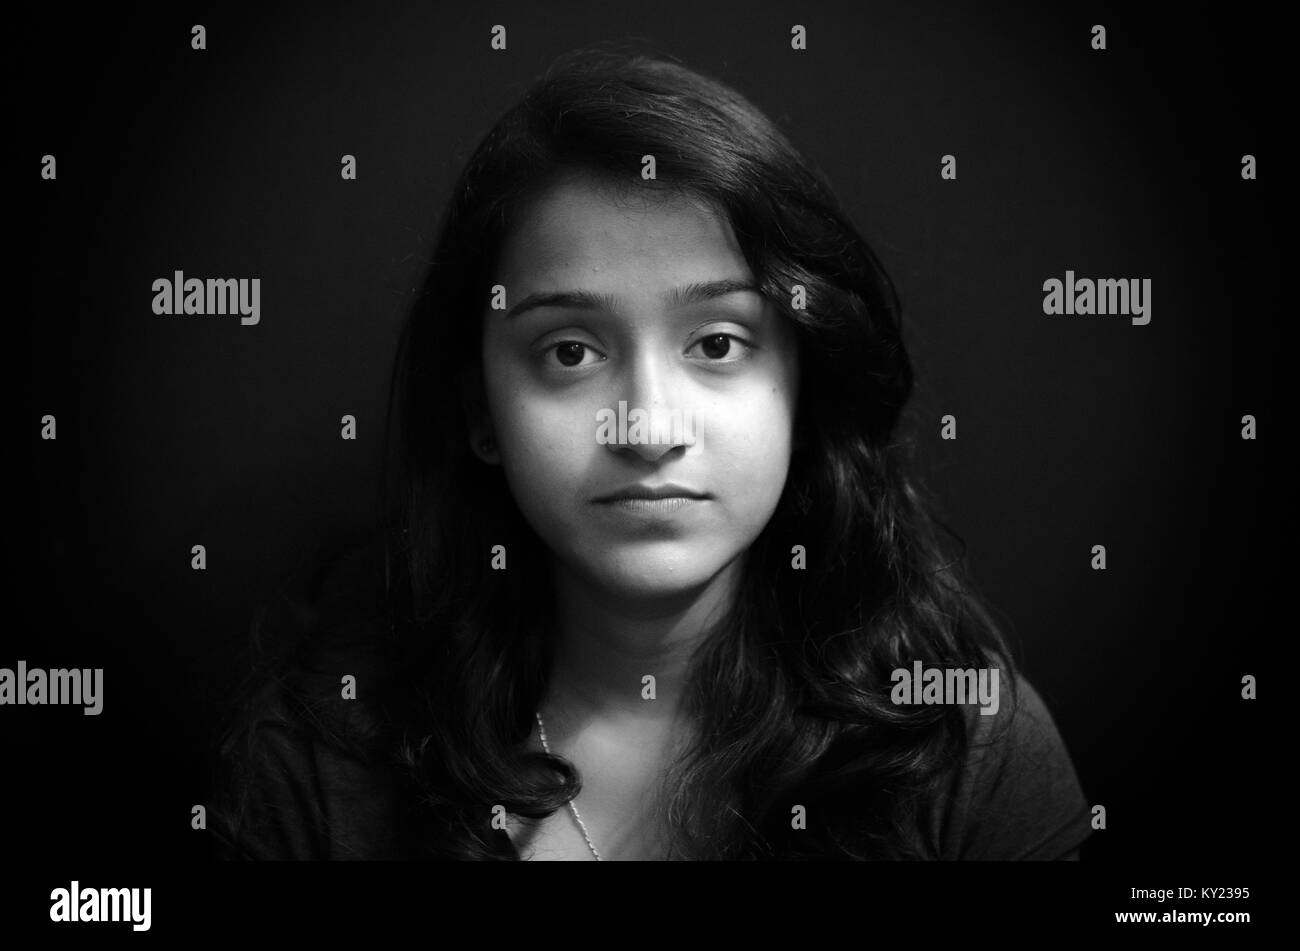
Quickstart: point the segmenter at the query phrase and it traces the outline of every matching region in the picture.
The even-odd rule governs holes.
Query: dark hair
[[[797,328],[801,366],[796,425],[798,444],[778,508],[748,553],[735,607],[710,634],[693,662],[685,699],[702,726],[697,743],[673,769],[666,809],[677,858],[924,857],[932,854],[923,833],[935,796],[966,754],[968,715],[960,706],[895,705],[890,673],[913,664],[961,668],[999,666],[1009,684],[1015,668],[995,624],[960,576],[941,538],[961,539],[931,514],[932,505],[909,473],[910,446],[896,436],[914,378],[901,336],[900,305],[890,278],[818,173],[759,110],[728,87],[664,57],[585,49],[562,58],[485,136],[456,182],[423,287],[403,328],[390,391],[384,546],[386,623],[373,646],[384,654],[385,679],[368,754],[397,764],[418,804],[417,854],[459,858],[517,858],[508,836],[491,828],[492,804],[531,818],[549,815],[577,794],[581,781],[571,763],[526,748],[550,669],[552,609],[546,550],[518,511],[500,468],[483,465],[470,450],[465,414],[481,376],[482,320],[498,252],[526,205],[559,176],[581,169],[609,180],[705,200],[724,214],[763,293]],[[799,803],[819,820],[792,833],[791,807]],[[494,545],[507,546],[510,571],[488,570]],[[642,155],[656,155],[657,179],[640,180]],[[794,545],[806,549],[806,570],[791,570]],[[790,306],[795,284],[806,288],[806,310]]]

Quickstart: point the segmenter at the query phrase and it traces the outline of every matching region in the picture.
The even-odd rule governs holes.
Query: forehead
[[[666,284],[749,275],[744,256],[724,215],[699,198],[654,189],[618,186],[588,175],[572,175],[552,184],[527,205],[503,246],[498,270],[506,285],[532,285],[576,276]]]

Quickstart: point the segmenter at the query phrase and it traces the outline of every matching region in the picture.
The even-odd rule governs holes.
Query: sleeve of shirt
[[[212,833],[217,846],[217,857],[228,860],[305,860],[326,858],[326,826],[319,781],[310,755],[303,744],[295,741],[292,731],[277,722],[260,721],[244,736],[244,747],[225,764],[229,772],[223,777],[213,809]]]
[[[969,708],[971,741],[968,757],[945,798],[941,837],[941,856],[946,859],[977,860],[1077,860],[1079,847],[1091,833],[1091,811],[1069,754],[1050,713],[1039,694],[1025,678],[1017,677],[1012,704],[1005,703],[1012,691],[1005,691],[996,715],[980,715],[978,706]]]
[[[291,599],[298,608],[268,624],[268,637],[292,640],[308,629],[312,646],[310,671],[296,670],[293,690],[277,678],[269,681],[243,705],[242,726],[222,751],[208,816],[215,854],[220,859],[273,860],[363,859],[396,857],[402,837],[397,827],[398,785],[394,770],[354,757],[323,734],[366,732],[362,701],[340,701],[337,673],[354,673],[365,691],[378,679],[372,658],[353,651],[357,644],[368,645],[379,638],[374,627],[375,588],[383,581],[376,554],[369,548],[339,558],[322,570],[317,593]]]
[[[306,737],[301,730],[281,721],[261,720],[244,735],[243,748],[227,762],[227,771],[217,788],[210,823],[217,858],[227,860],[359,860],[397,857],[397,833],[392,784],[389,775]]]

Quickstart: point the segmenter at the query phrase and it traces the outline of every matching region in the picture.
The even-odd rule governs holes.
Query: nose
[[[657,461],[667,454],[695,444],[698,437],[698,421],[694,407],[688,404],[684,382],[677,377],[669,361],[663,355],[651,352],[647,348],[628,365],[619,394],[619,402],[615,410],[618,415],[618,439],[610,444],[611,450],[621,454],[634,454],[648,461]]]

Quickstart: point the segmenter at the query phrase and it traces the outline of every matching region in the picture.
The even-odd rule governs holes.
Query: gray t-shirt
[[[397,778],[391,771],[363,764],[322,743],[305,740],[287,716],[267,715],[252,732],[242,760],[245,771],[234,783],[223,785],[211,825],[220,858],[270,860],[403,859],[403,803]],[[1002,702],[996,715],[980,716],[977,707],[968,707],[970,748],[965,762],[942,793],[925,834],[933,853],[946,860],[1048,860],[1077,858],[1080,845],[1091,833],[1090,810],[1068,753],[1048,709],[1027,679],[1018,677],[1014,703]]]
[[[1002,705],[994,716],[980,716],[976,707],[969,708],[972,742],[965,764],[955,776],[928,832],[938,854],[946,860],[1049,860],[1078,858],[1077,850],[1091,833],[1091,812],[1069,754],[1050,713],[1039,694],[1024,677],[1017,678],[1015,710]]]

